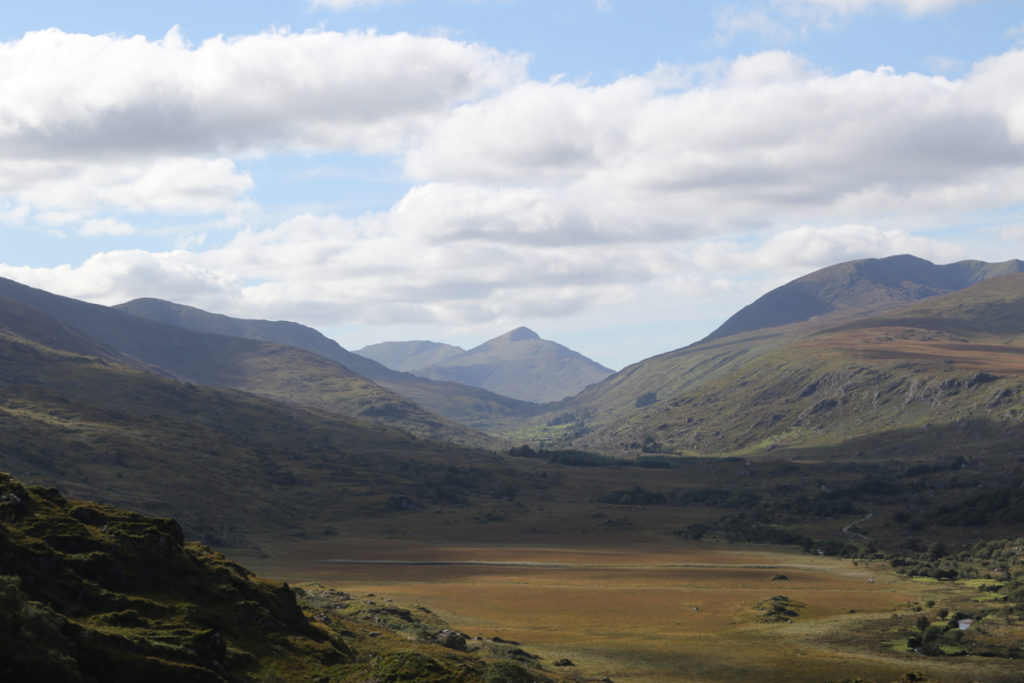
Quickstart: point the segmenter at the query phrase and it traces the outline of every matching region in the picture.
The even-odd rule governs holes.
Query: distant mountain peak
[[[505,334],[504,338],[508,341],[514,342],[530,340],[537,340],[541,339],[539,335],[527,327],[521,326]]]

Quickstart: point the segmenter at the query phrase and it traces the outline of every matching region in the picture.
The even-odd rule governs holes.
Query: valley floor
[[[1019,661],[974,657],[926,657],[908,650],[905,640],[923,613],[969,608],[979,592],[955,582],[924,582],[901,577],[882,563],[822,557],[779,548],[688,542],[675,539],[618,535],[569,544],[567,537],[520,545],[496,545],[479,540],[454,542],[421,539],[340,537],[318,540],[266,543],[263,559],[243,558],[247,565],[261,574],[298,583],[311,582],[406,605],[425,605],[468,636],[515,641],[537,656],[545,670],[591,679],[649,683],[673,681],[836,681],[858,678],[877,681],[899,681],[909,673],[940,681],[1024,681]],[[563,658],[573,662],[573,667],[554,667]],[[770,601],[782,594],[788,602]],[[769,607],[787,605],[781,612]]]

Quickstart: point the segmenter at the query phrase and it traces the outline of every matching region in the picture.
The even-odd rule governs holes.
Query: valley
[[[322,672],[329,680],[602,681],[896,681],[1015,681],[1024,647],[1024,563],[1019,552],[1024,534],[1024,277],[999,264],[960,266],[957,283],[891,285],[909,262],[898,259],[835,268],[834,273],[868,272],[845,303],[828,272],[813,274],[834,314],[806,306],[808,318],[712,338],[632,365],[558,402],[536,403],[392,370],[363,358],[380,383],[345,366],[346,350],[310,329],[291,324],[238,320],[150,300],[110,309],[0,282],[0,468],[33,488],[12,483],[0,506],[12,598],[29,624],[37,604],[63,626],[62,652],[73,652],[97,632],[126,651],[154,652],[160,667],[190,667],[212,680],[287,680],[289,671]],[[137,618],[118,606],[136,602],[134,573],[156,560],[142,544],[125,560],[98,519],[114,512],[75,512],[101,503],[176,522],[175,551],[198,572],[187,581],[206,587],[229,559],[238,593],[210,588],[228,615],[256,573],[297,589],[279,638],[309,638],[262,660],[258,634],[223,625],[228,651],[211,665],[191,613],[178,587]],[[523,328],[484,346],[509,369],[551,347]],[[75,610],[65,591],[83,580],[104,596],[90,613]],[[192,635],[155,634],[162,609]],[[131,656],[111,655],[118,672],[140,665]],[[446,407],[447,415],[416,403],[417,392]],[[102,665],[81,659],[83,677]],[[872,295],[874,277],[888,293]],[[60,591],[44,588],[57,575]]]

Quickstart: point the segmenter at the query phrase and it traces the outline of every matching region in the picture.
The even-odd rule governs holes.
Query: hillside
[[[419,440],[392,428],[376,426],[335,415],[293,407],[244,393],[183,383],[93,357],[54,350],[4,332],[0,337],[0,429],[5,437],[0,467],[26,480],[58,486],[72,495],[181,520],[189,535],[216,543],[244,544],[247,534],[344,516],[355,502],[341,491],[355,492],[370,482],[404,482],[404,475],[387,475],[399,457],[431,457],[443,451],[453,457],[471,457],[449,445]]]
[[[983,421],[1002,429],[1019,430],[1022,416],[1014,399],[1024,390],[1024,280],[1024,274],[986,280],[974,286],[877,317],[868,317],[830,327],[809,322],[741,334],[695,345],[636,364],[551,411],[546,425],[537,423],[534,434],[603,452],[750,453],[774,448],[832,444],[896,430],[918,430]]]
[[[374,360],[393,370],[411,372],[437,364],[441,364],[462,354],[466,351],[460,347],[437,342],[419,340],[404,342],[385,342],[369,345],[358,350],[354,353]]]
[[[609,376],[612,371],[574,351],[554,342],[541,339],[534,331],[520,327],[485,343],[435,364],[411,370],[417,374],[433,379],[455,382],[481,388],[516,399],[540,403],[559,400],[576,394],[584,388]]]
[[[86,303],[24,286],[10,280],[0,279],[0,297],[20,303],[22,313],[30,307],[64,327],[72,329],[92,343],[111,350],[138,366],[190,383],[236,389],[284,401],[398,427],[425,438],[442,439],[470,445],[494,446],[495,442],[482,434],[425,410],[415,403],[356,374],[336,362],[297,347],[215,334],[202,333],[141,318],[113,308]]]
[[[774,327],[819,318],[836,320],[865,316],[899,308],[919,300],[960,290],[990,278],[1024,271],[1024,262],[1015,259],[995,264],[969,260],[945,265],[937,265],[909,254],[878,259],[868,259],[837,264],[804,276],[767,293],[729,318],[703,341],[709,341],[748,331]]]
[[[0,473],[0,654],[0,679],[7,681],[75,682],[79,681],[132,682],[315,680],[349,681],[384,680],[458,681],[533,680],[552,683],[560,678],[514,663],[530,656],[524,651],[487,641],[468,654],[463,637],[424,607],[409,609],[396,605],[374,610],[372,601],[318,586],[294,591],[286,584],[265,580],[199,543],[187,542],[175,520],[152,518],[89,502],[66,500],[56,489],[26,485]]]
[[[48,681],[202,681],[253,680],[274,674],[325,671],[353,658],[353,652],[339,637],[312,623],[302,612],[288,586],[260,580],[240,566],[198,544],[185,543],[181,528],[171,519],[154,519],[104,506],[65,500],[55,489],[27,486],[0,474],[0,598],[4,605],[0,643],[0,676],[3,680]]]
[[[349,351],[316,330],[293,322],[239,319],[157,299],[148,298],[129,301],[114,308],[142,318],[198,332],[211,333],[289,345],[304,349],[341,365],[355,373],[444,417],[479,430],[493,432],[500,431],[516,419],[537,412],[532,405],[474,387],[447,382],[438,382],[388,367],[380,362]]]

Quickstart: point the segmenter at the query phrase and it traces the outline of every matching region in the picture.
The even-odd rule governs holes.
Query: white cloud
[[[107,162],[23,161],[0,159],[0,192],[16,197],[21,203],[45,208],[52,215],[61,212],[87,212],[116,209],[138,212],[153,211],[188,214],[206,214],[229,211],[237,207],[244,196],[252,187],[253,181],[247,173],[238,173],[232,160],[225,158],[212,159],[163,157],[155,159],[135,161],[128,159]]]
[[[175,28],[162,40],[69,34],[52,28],[0,45],[0,149],[5,155],[35,158],[83,154],[208,153],[209,149],[230,153],[277,148],[327,151],[337,149],[392,150],[453,104],[505,86],[524,77],[525,59],[488,48],[440,38],[366,32],[274,32],[230,38],[218,36],[191,47]]]
[[[940,263],[945,263],[966,258],[963,245],[920,236],[897,229],[883,229],[870,225],[849,224],[830,227],[820,227],[807,225],[777,233],[762,242],[743,244],[731,241],[709,241],[696,246],[692,252],[692,264],[705,272],[741,272],[769,273],[774,272],[803,273],[836,263],[853,260],[909,253]]]
[[[70,34],[49,28],[0,45],[0,194],[45,210],[91,210],[108,206],[130,211],[158,210],[179,213],[208,213],[228,210],[252,187],[252,179],[236,170],[231,156],[283,150],[321,152],[344,150],[396,153],[457,103],[480,97],[525,78],[526,58],[443,38],[367,32],[274,32],[231,38],[218,36],[193,47],[174,29],[161,40]]]
[[[968,211],[1017,203],[1024,169],[1024,52],[1016,51],[982,62],[961,80],[897,73],[888,68],[837,75],[821,74],[789,53],[771,52],[735,59],[696,87],[665,86],[657,77],[631,77],[600,87],[569,83],[526,83],[487,100],[461,106],[407,155],[410,176],[424,181],[394,208],[410,215],[410,225],[446,240],[467,238],[540,244],[679,239],[740,229],[785,227],[828,215],[832,220],[897,222],[947,220]]]
[[[122,251],[99,254],[81,264],[38,269],[0,266],[0,274],[73,296],[111,304],[139,296],[159,296],[234,315],[292,319],[319,325],[421,322],[461,326],[575,315],[610,304],[639,305],[639,293],[717,297],[743,290],[744,281],[769,282],[842,260],[907,252],[940,261],[975,255],[921,232],[924,228],[955,224],[974,211],[994,211],[1019,204],[1024,168],[1024,52],[1012,51],[977,64],[962,79],[896,73],[890,68],[829,75],[785,51],[768,52],[687,69],[665,67],[605,84],[526,81],[523,59],[447,40],[367,34],[279,33],[187,45],[173,33],[163,41],[72,36],[57,32],[31,38],[49,44],[58,65],[80,60],[98,71],[64,77],[52,63],[33,67],[53,77],[31,84],[4,66],[4,50],[22,50],[31,40],[0,46],[0,212],[83,234],[123,234],[132,229],[130,213],[192,214],[211,218],[201,226],[186,221],[173,252]],[[228,223],[235,232],[207,246],[203,232],[223,216],[236,217],[247,209],[254,180],[234,164],[236,155],[281,150],[383,150],[401,160],[414,185],[391,208],[357,217],[304,214],[269,227]],[[115,134],[130,119],[153,136]],[[98,72],[135,60],[114,79]]]

